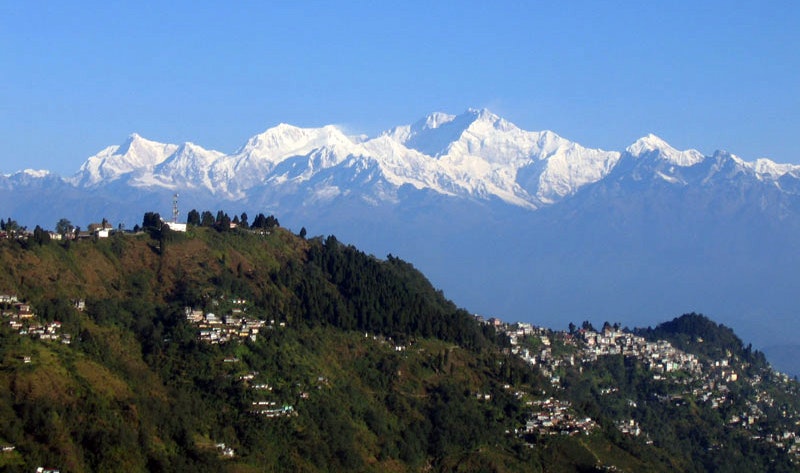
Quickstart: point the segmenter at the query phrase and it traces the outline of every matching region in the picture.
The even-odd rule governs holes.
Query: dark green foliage
[[[251,227],[261,229],[269,229],[274,228],[280,226],[278,220],[272,215],[265,217],[263,213],[259,213],[255,218],[253,222]]]
[[[14,235],[25,228],[19,226],[17,222],[9,217],[6,222],[0,219],[0,230],[7,232],[10,235]]]
[[[200,226],[201,222],[201,219],[200,214],[196,209],[192,209],[187,215],[187,224],[189,225]]]
[[[214,228],[215,228],[219,231],[225,231],[230,230],[231,224],[231,220],[227,213],[226,213],[221,210],[220,209],[217,213],[214,224]]]
[[[155,229],[160,229],[161,225],[161,219],[159,213],[153,212],[145,212],[143,219],[142,228],[146,230]]]
[[[212,216],[211,212],[206,210],[202,212],[201,221],[201,225],[204,227],[211,227],[215,224],[215,220],[213,214]]]
[[[48,232],[44,231],[41,227],[37,225],[34,230],[33,237],[33,242],[39,245],[42,245],[50,242],[50,236]]]
[[[380,261],[361,252],[351,246],[342,245],[331,235],[323,243],[318,240],[312,241],[308,252],[304,275],[295,289],[309,321],[330,324],[343,329],[365,331],[403,338],[411,336],[434,337],[474,349],[480,349],[489,343],[480,327],[468,313],[457,308],[439,292],[434,290],[426,279],[408,263],[389,255],[387,261]],[[321,282],[329,282],[337,289],[333,292]]]
[[[732,404],[715,411],[691,397],[672,403],[673,392],[638,361],[624,356],[606,356],[583,366],[560,366],[561,387],[511,353],[508,340],[447,300],[410,264],[391,255],[382,261],[330,237],[305,240],[279,228],[277,219],[259,214],[250,230],[243,214],[238,229],[193,228],[190,235],[159,231],[144,235],[116,235],[108,240],[76,241],[70,247],[0,242],[8,287],[30,302],[42,322],[61,321],[63,331],[73,334],[73,344],[50,343],[21,336],[4,324],[0,329],[0,443],[16,445],[14,456],[0,456],[0,470],[32,471],[41,464],[69,471],[415,471],[788,471],[794,466],[783,452],[725,427],[730,415],[743,409],[748,386],[731,384]],[[758,357],[728,330],[694,314],[644,332],[649,337],[665,337],[711,356],[727,351],[755,362]],[[574,416],[590,416],[600,427],[590,435],[517,435],[532,411],[526,402],[553,396],[569,400]],[[257,338],[213,344],[198,340],[199,327],[186,320],[185,307],[224,316],[240,309],[247,317],[266,321]],[[254,401],[292,406],[292,414],[273,418],[253,413]],[[621,435],[614,422],[634,418],[653,442]],[[774,416],[797,403],[792,394],[775,388]],[[553,356],[569,356],[577,349],[551,333]],[[236,450],[235,458],[224,458],[215,446],[222,442]],[[85,312],[76,311],[72,301],[85,298]],[[211,213],[191,213],[203,223]],[[20,362],[22,355],[32,356],[30,365]],[[692,345],[701,335],[703,347]],[[524,345],[534,350],[541,341]]]
[[[62,236],[62,238],[73,231],[73,226],[69,219],[62,218],[56,223],[55,232]]]
[[[712,359],[721,359],[731,355],[735,355],[759,368],[765,368],[767,364],[765,356],[760,352],[752,349],[752,344],[745,347],[741,339],[729,328],[721,324],[717,324],[701,314],[689,313],[676,318],[671,321],[660,324],[656,328],[637,329],[635,333],[652,340],[664,339],[670,341],[673,345],[682,350]]]
[[[183,269],[172,275],[163,265],[189,241],[185,235],[152,229],[158,215],[149,213],[142,223],[149,226],[152,241],[117,235],[112,238],[55,250],[67,265],[55,274],[86,271],[71,260],[72,252],[91,252],[93,261],[117,266],[115,276],[108,275],[111,293],[88,291],[85,312],[77,312],[69,299],[45,298],[46,290],[26,291],[43,295],[35,304],[43,321],[61,320],[63,329],[75,335],[72,346],[55,345],[59,388],[49,390],[61,400],[51,402],[23,396],[21,385],[7,380],[20,397],[0,434],[0,438],[16,442],[26,465],[61,465],[70,470],[104,471],[116,468],[131,471],[219,471],[227,465],[210,445],[221,440],[235,447],[241,460],[228,461],[285,471],[307,468],[355,471],[370,469],[366,460],[402,461],[419,468],[431,459],[462,452],[462,441],[474,446],[487,441],[486,421],[497,418],[469,397],[469,387],[462,383],[440,388],[431,376],[445,369],[442,354],[430,359],[424,350],[410,357],[395,353],[393,344],[436,336],[477,349],[491,344],[474,319],[445,300],[412,266],[393,257],[383,262],[337,242],[335,238],[303,244],[298,256],[262,254],[272,245],[298,244],[284,231],[264,237],[235,231],[203,233],[209,249],[200,255],[202,268],[213,268],[206,256],[218,251],[217,268],[190,277]],[[260,317],[289,321],[289,326],[262,332],[259,341],[221,346],[198,342],[197,329],[186,322],[183,307],[210,307],[208,287],[216,294],[246,298]],[[248,389],[238,376],[249,371],[261,373],[259,381],[273,384],[272,399],[295,406],[300,416],[268,420],[249,413],[251,403],[264,395]],[[354,350],[348,363],[331,371],[332,351]],[[265,272],[245,259],[227,263],[243,251],[272,269]],[[475,419],[468,429],[448,417],[450,411]],[[361,341],[365,330],[394,339]],[[220,360],[235,353],[241,360],[238,365],[225,365]],[[278,220],[261,216],[258,221],[275,230]],[[124,258],[137,252],[151,261]],[[456,427],[457,441],[451,441],[446,432]],[[157,243],[158,252],[142,251],[142,245],[151,248]],[[400,372],[410,373],[409,382],[397,377]],[[432,396],[420,383],[431,382]],[[268,262],[276,256],[284,260],[280,265]],[[26,341],[10,333],[15,344]],[[373,348],[361,353],[364,342]],[[25,431],[38,433],[26,440]]]

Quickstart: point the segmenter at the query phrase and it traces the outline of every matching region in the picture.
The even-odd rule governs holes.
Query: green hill
[[[191,226],[188,234],[156,231],[69,242],[14,240],[0,241],[0,292],[4,297],[0,338],[0,462],[3,471],[32,471],[39,467],[71,471],[638,471],[732,471],[743,464],[751,471],[792,471],[796,466],[787,446],[763,441],[766,432],[728,427],[731,414],[747,407],[753,385],[729,383],[738,396],[724,412],[690,396],[679,406],[672,390],[654,379],[650,368],[633,356],[615,355],[583,360],[589,346],[572,335],[541,330],[509,340],[516,327],[483,323],[451,303],[410,265],[394,256],[378,259],[332,238],[303,239],[283,229],[222,231]],[[794,384],[776,379],[769,386],[775,412],[795,409]],[[649,435],[639,437],[621,433],[622,419],[635,420]],[[526,363],[518,350],[523,346],[550,354],[541,361]],[[766,421],[757,425],[783,435],[786,422]],[[767,373],[766,367],[750,364],[740,380]],[[679,370],[670,374],[670,383],[693,379]]]

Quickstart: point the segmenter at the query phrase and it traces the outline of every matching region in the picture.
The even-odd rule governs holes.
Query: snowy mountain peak
[[[421,129],[434,129],[439,127],[443,124],[451,122],[456,116],[454,115],[438,112],[434,112],[423,119],[412,127],[418,130]]]
[[[625,150],[634,157],[641,157],[649,155],[654,155],[672,164],[683,167],[692,166],[703,161],[706,158],[697,150],[690,150],[680,151],[674,148],[661,138],[653,134],[649,134],[641,138]]]
[[[411,125],[399,126],[383,134],[394,139],[408,148],[413,149],[429,156],[437,157],[445,153],[449,145],[458,139],[468,124],[460,120],[463,116],[457,116],[437,112],[429,115]]]
[[[160,154],[161,150],[165,147],[177,147],[177,145],[166,144],[146,139],[137,133],[132,133],[122,145],[120,145],[115,154],[122,155],[133,153],[138,153],[144,155]]]
[[[480,129],[487,130],[492,129],[503,132],[507,132],[519,130],[517,127],[499,116],[484,108],[485,109],[470,109],[463,115],[472,117],[472,121],[468,128],[475,129]]]
[[[110,146],[87,160],[72,179],[73,183],[89,186],[118,179],[124,175],[137,171],[152,169],[164,161],[177,150],[178,145],[161,143],[148,140],[133,132],[121,146]]]
[[[800,173],[800,165],[784,164],[779,164],[767,158],[760,158],[751,164],[755,172],[759,175],[768,177],[776,180],[785,174],[794,172],[795,173]]]
[[[309,154],[312,150],[327,146],[346,146],[351,145],[355,143],[335,126],[329,125],[319,128],[302,128],[282,123],[249,139],[245,145],[234,154],[277,163],[288,157]]]
[[[22,171],[21,172],[21,173],[27,176],[34,178],[44,178],[51,175],[52,173],[51,172],[47,170],[42,170],[26,169]]]
[[[200,146],[190,142],[185,142],[177,147],[177,149],[160,165],[176,165],[172,163],[184,163],[193,165],[198,164],[204,166],[209,166],[218,159],[222,158],[225,154],[218,151],[212,150],[208,150]]]
[[[696,150],[678,151],[658,136],[650,134],[639,139],[623,153],[586,148],[551,131],[525,131],[486,109],[469,109],[460,114],[432,113],[410,125],[397,127],[375,138],[349,137],[338,127],[331,125],[315,128],[304,128],[282,123],[252,137],[234,154],[226,154],[208,150],[189,142],[178,145],[150,141],[133,132],[122,145],[108,147],[86,161],[70,182],[79,187],[97,187],[115,182],[130,187],[204,190],[218,198],[250,200],[265,192],[272,196],[301,192],[330,195],[360,195],[375,201],[397,199],[397,189],[407,186],[440,194],[481,200],[496,199],[521,207],[538,208],[564,200],[585,186],[597,183],[616,170],[615,176],[632,176],[634,180],[656,178],[687,186],[702,176],[707,181],[735,174],[752,176],[764,181],[774,180],[788,173],[800,178],[800,166],[780,165],[765,159],[750,163],[730,155],[715,155],[703,166],[687,169],[707,159]],[[617,166],[621,158],[629,165]],[[326,194],[335,187],[337,193]]]
[[[666,141],[654,134],[650,133],[645,136],[640,138],[633,144],[627,148],[628,152],[635,155],[643,154],[645,152],[663,149],[674,149]]]
[[[433,113],[411,125],[397,127],[383,134],[392,138],[409,148],[416,150],[428,156],[438,157],[448,154],[450,146],[459,141],[469,130],[473,136],[485,136],[495,133],[496,131],[503,132],[518,130],[515,126],[504,120],[486,109],[470,109],[459,115],[452,115],[438,112]]]
[[[494,122],[501,118],[486,108],[469,108],[465,114],[466,115],[472,115],[475,120],[483,120],[487,121]]]

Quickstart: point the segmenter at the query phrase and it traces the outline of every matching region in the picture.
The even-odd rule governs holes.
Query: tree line
[[[232,219],[230,215],[222,210],[218,210],[215,215],[211,211],[205,210],[201,212],[193,208],[187,215],[187,224],[192,226],[214,228],[220,231],[225,231],[233,228],[256,229],[263,229],[267,230],[272,228],[281,227],[278,219],[273,215],[267,215],[260,213],[250,222],[248,215],[245,211],[239,215],[234,215]],[[156,212],[146,212],[143,217],[142,225],[141,229],[148,230],[146,229],[160,228],[162,221],[160,214]]]

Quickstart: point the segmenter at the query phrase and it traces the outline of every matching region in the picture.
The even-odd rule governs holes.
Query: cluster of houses
[[[294,413],[294,408],[292,405],[284,404],[279,407],[275,401],[254,401],[252,404],[251,413],[269,418],[289,416]]]
[[[82,240],[94,238],[107,238],[116,231],[113,226],[106,221],[100,223],[91,223],[86,230],[80,230],[76,228],[72,228],[62,233],[51,231],[43,231],[51,240],[57,241],[66,240]],[[36,233],[23,227],[18,230],[12,231],[0,231],[0,239],[7,239],[26,240],[30,238],[35,237]]]
[[[779,416],[793,424],[794,429],[787,428],[777,433],[761,433],[758,425],[768,419],[765,409],[776,407],[776,401],[769,392],[758,390],[758,379],[750,379],[750,385],[757,390],[754,398],[746,400],[746,404],[743,410],[730,416],[728,424],[733,427],[738,427],[752,432],[752,438],[760,439],[779,448],[785,449],[789,453],[794,456],[796,460],[800,462],[800,433],[798,429],[800,425],[800,414],[784,405],[779,410]],[[783,374],[778,378],[793,396],[800,396],[796,383],[791,384],[787,375]]]
[[[583,329],[571,332],[555,331],[525,323],[507,324],[491,319],[486,322],[508,336],[512,352],[540,371],[557,390],[561,384],[560,375],[568,366],[583,370],[583,365],[597,360],[601,356],[620,355],[637,359],[651,372],[654,380],[671,383],[677,391],[669,395],[659,395],[658,400],[684,406],[690,398],[695,402],[708,403],[714,410],[733,403],[734,396],[729,385],[742,380],[745,364],[728,352],[721,359],[702,363],[696,356],[673,347],[669,342],[662,340],[654,342],[607,325],[600,331]],[[778,434],[762,435],[758,423],[768,420],[763,407],[774,405],[774,398],[760,386],[761,377],[757,375],[747,379],[754,394],[746,399],[744,410],[730,416],[726,425],[752,431],[751,437],[783,448],[800,459],[800,436],[796,430],[800,425],[800,413],[783,411],[782,415],[791,427]],[[571,434],[588,430],[583,426],[592,426],[590,419],[581,419],[570,415],[570,404],[551,398],[529,402],[532,408],[524,433],[545,435],[559,433]],[[650,439],[634,419],[619,419],[616,426],[623,434]],[[614,387],[599,390],[602,395],[610,394],[618,390]],[[788,385],[789,380],[787,376],[774,373]],[[636,403],[630,399],[631,407],[636,407]]]
[[[221,317],[211,312],[206,312],[188,307],[184,308],[186,320],[198,328],[198,340],[212,344],[224,344],[229,342],[249,339],[253,342],[257,341],[260,331],[264,329],[272,329],[276,327],[285,327],[285,322],[276,323],[274,319],[267,322],[263,320],[249,317],[245,315],[248,303],[246,299],[234,297],[227,301],[227,306],[231,307],[227,314]],[[262,399],[251,402],[250,413],[268,418],[286,417],[295,414],[294,406],[287,404],[280,404],[275,401]],[[255,381],[259,373],[251,371],[241,375],[237,378],[251,389],[260,392],[270,392],[274,389],[269,384]],[[240,362],[239,358],[232,356],[225,356],[222,362],[232,364]],[[214,300],[214,305],[219,306],[219,301]],[[220,451],[225,455],[225,450]]]
[[[3,307],[1,313],[3,319],[8,321],[9,326],[20,335],[35,338],[35,339],[60,342],[64,344],[70,344],[72,339],[70,334],[61,332],[61,322],[57,321],[45,322],[40,320],[34,312],[29,304],[18,300],[17,295],[0,294],[0,307]]]
[[[587,434],[598,427],[596,422],[589,417],[578,417],[568,401],[560,400],[551,397],[528,402],[533,408],[525,428],[525,434],[552,435],[568,435]]]
[[[291,415],[295,413],[293,405],[283,404],[279,406],[277,401],[263,400],[252,401],[250,412],[251,414],[263,416],[269,418],[282,417]],[[267,383],[259,382],[255,380],[258,375],[258,372],[252,371],[239,376],[239,380],[241,381],[252,390],[264,393],[273,391],[273,387]]]
[[[513,352],[530,364],[539,366],[545,375],[550,376],[560,367],[565,365],[574,366],[578,363],[590,363],[603,356],[618,355],[634,357],[640,360],[649,370],[653,371],[655,379],[661,379],[661,374],[677,371],[698,375],[703,371],[697,356],[675,349],[669,342],[662,340],[651,342],[634,334],[616,329],[609,326],[600,332],[582,329],[574,333],[558,332],[524,323],[520,323],[513,327],[509,326],[503,328],[509,337]],[[561,344],[579,348],[566,356],[554,356],[552,349],[553,338],[557,338]],[[526,337],[536,337],[537,351],[525,346],[520,342]]]
[[[798,459],[800,459],[800,436],[798,436],[796,432],[789,431],[785,431],[779,434],[772,434],[765,436],[765,441],[779,448],[783,448],[784,449]]]
[[[657,373],[668,373],[674,371],[681,371],[696,375],[701,373],[701,367],[698,358],[693,355],[674,348],[670,343],[664,340],[650,342],[643,338],[630,333],[608,327],[599,333],[591,330],[584,330],[578,331],[585,345],[583,362],[591,362],[602,356],[619,354],[637,358],[643,362],[648,369]]]
[[[406,351],[412,347],[414,341],[409,341],[405,344],[400,343],[396,343],[391,337],[387,337],[383,335],[375,334],[370,335],[367,331],[364,334],[365,339],[371,338],[373,341],[377,342],[382,345],[390,345],[397,352],[402,352]]]
[[[631,418],[632,419],[623,419],[616,422],[617,429],[623,434],[635,437],[641,436],[642,432],[637,421]],[[652,441],[648,441],[648,443],[652,443]]]
[[[230,307],[224,316],[220,317],[213,313],[186,307],[184,309],[186,320],[198,328],[197,336],[200,341],[212,344],[223,344],[234,341],[246,340],[257,341],[259,333],[265,329],[269,330],[286,326],[285,322],[267,321],[246,316],[248,301],[241,298],[234,297],[220,304],[220,300],[214,300],[212,305]],[[269,418],[287,417],[297,414],[293,405],[263,398],[263,396],[273,391],[273,387],[267,383],[257,380],[259,372],[250,371],[238,376],[239,381],[252,390],[260,393],[258,397],[262,398],[251,402],[248,412],[254,415]],[[222,456],[234,456],[233,450],[219,443],[218,448]],[[234,356],[227,356],[221,361],[226,364],[238,364],[241,360]],[[307,398],[309,394],[305,392],[300,394],[300,398]]]
[[[242,308],[238,307],[233,308],[230,313],[220,317],[213,313],[186,307],[184,311],[187,320],[198,328],[198,339],[203,342],[214,344],[223,344],[231,341],[249,339],[256,342],[260,331],[268,324],[263,320],[246,317]],[[234,299],[234,305],[239,306],[245,305],[246,301]],[[271,320],[268,328],[274,328],[275,321]],[[280,323],[279,326],[285,326],[285,323]]]

